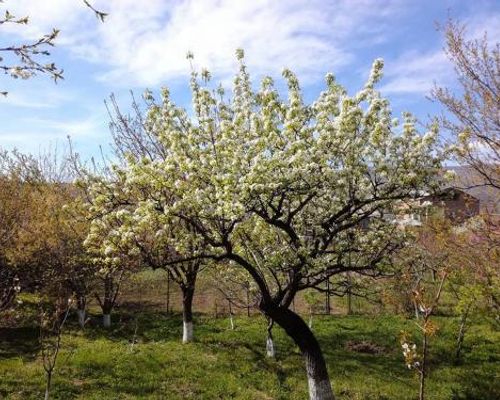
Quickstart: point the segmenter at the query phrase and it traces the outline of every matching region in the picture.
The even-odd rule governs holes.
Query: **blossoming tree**
[[[235,78],[231,101],[222,88],[210,89],[210,72],[203,70],[200,77],[193,69],[191,80],[193,115],[175,105],[167,89],[163,89],[161,102],[156,102],[151,92],[145,95],[149,110],[143,126],[162,147],[162,157],[150,159],[130,156],[122,168],[124,189],[138,187],[147,195],[141,205],[143,221],[147,221],[153,214],[161,213],[166,242],[183,255],[177,262],[196,260],[223,260],[247,272],[258,288],[260,311],[282,328],[296,343],[304,357],[311,399],[334,399],[325,361],[317,340],[305,322],[289,308],[297,292],[322,285],[330,276],[347,272],[371,275],[383,274],[388,255],[399,247],[403,234],[386,216],[403,202],[414,198],[430,186],[439,166],[439,156],[436,152],[436,131],[419,136],[412,116],[406,113],[401,129],[392,118],[389,102],[380,96],[374,85],[381,79],[383,62],[376,60],[364,89],[350,97],[330,73],[326,76],[326,90],[310,105],[304,103],[297,78],[290,70],[284,70],[283,76],[288,85],[288,99],[281,98],[270,76],[263,79],[259,90],[253,90],[241,50],[237,50],[239,70]],[[203,243],[190,253],[185,251],[194,242]]]
[[[197,250],[197,243],[192,243],[182,252],[170,245],[165,240],[164,224],[160,218],[155,221],[149,219],[149,224],[139,224],[142,229],[138,230],[136,224],[134,224],[134,219],[142,219],[139,213],[134,213],[129,221],[128,233],[134,232],[133,240],[129,242],[131,246],[131,252],[135,253],[139,256],[142,263],[154,269],[163,269],[170,273],[170,277],[178,286],[182,293],[182,305],[183,329],[182,342],[187,343],[192,342],[194,338],[193,323],[193,313],[192,308],[197,278],[204,266],[204,260],[199,258],[178,262],[179,259],[183,259]],[[161,217],[158,212],[157,217]],[[171,229],[170,234],[173,233]]]
[[[83,243],[93,258],[96,276],[102,283],[102,289],[99,293],[95,292],[94,294],[103,314],[103,326],[107,328],[111,327],[111,313],[115,307],[120,291],[121,285],[127,273],[135,269],[138,265],[138,258],[129,251],[128,241],[129,235],[124,235],[121,226],[121,217],[129,212],[123,204],[122,192],[118,190],[120,184],[119,175],[113,177],[109,174],[100,176],[96,174],[92,175],[80,165],[75,164],[80,176],[76,181],[78,186],[84,194],[78,200],[76,208],[90,223],[88,234]]]

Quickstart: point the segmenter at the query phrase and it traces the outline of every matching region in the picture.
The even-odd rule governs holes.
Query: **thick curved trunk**
[[[272,309],[263,310],[266,315],[271,318],[292,338],[299,348],[304,359],[308,379],[309,393],[310,400],[334,400],[334,397],[325,361],[320,347],[314,335],[302,318],[289,309],[282,307],[270,308]]]
[[[192,303],[194,295],[194,287],[188,286],[184,286],[186,287],[182,287],[183,301],[183,336],[182,343],[188,343],[193,341],[193,326],[192,307]]]

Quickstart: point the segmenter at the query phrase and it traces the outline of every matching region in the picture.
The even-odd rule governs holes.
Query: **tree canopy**
[[[404,113],[402,124],[393,119],[389,103],[375,88],[382,75],[383,61],[376,60],[364,89],[351,97],[330,73],[326,77],[326,88],[312,104],[304,104],[298,78],[288,69],[282,73],[288,87],[288,99],[282,99],[271,77],[264,77],[258,91],[253,89],[241,49],[237,54],[239,65],[230,100],[222,87],[211,88],[209,71],[191,72],[193,114],[175,105],[167,88],[161,90],[161,102],[155,101],[152,91],[145,94],[148,109],[142,127],[161,150],[141,157],[125,152],[125,164],[113,166],[113,178],[94,181],[89,190],[93,199],[92,212],[102,216],[93,222],[89,239],[107,236],[103,221],[120,221],[120,229],[111,231],[110,241],[103,240],[101,251],[111,257],[113,251],[111,239],[119,237],[122,243],[135,238],[141,228],[147,230],[157,226],[156,234],[181,257],[173,257],[171,263],[184,263],[195,259],[225,261],[246,271],[258,287],[260,311],[280,324],[294,339],[307,359],[311,398],[328,398],[331,391],[319,346],[303,321],[288,308],[298,291],[317,286],[333,275],[350,271],[371,276],[382,273],[391,253],[401,246],[404,235],[387,215],[415,206],[415,200],[433,188],[441,157],[436,145],[437,128],[420,136],[414,117]]]

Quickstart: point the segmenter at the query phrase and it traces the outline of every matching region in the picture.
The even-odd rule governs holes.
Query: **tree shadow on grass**
[[[500,383],[495,373],[491,371],[487,371],[483,368],[471,368],[466,371],[459,372],[457,381],[460,382],[460,387],[452,389],[452,400],[475,400],[500,399]]]
[[[130,341],[135,340],[140,343],[181,341],[182,335],[182,313],[176,313],[156,312],[149,310],[141,310],[134,307],[128,308],[122,307],[117,311],[111,315],[112,324],[110,328],[103,328],[101,322],[101,315],[97,314],[91,314],[89,323],[83,331],[83,336],[89,340],[104,339],[115,341]],[[207,334],[211,334],[219,332],[218,328],[204,324],[203,319],[200,315],[194,313],[194,319],[195,339]],[[79,330],[79,327],[73,322],[73,329]]]
[[[0,330],[0,359],[5,358],[21,357],[26,360],[31,360],[35,359],[39,349],[38,330],[36,327],[2,327]]]

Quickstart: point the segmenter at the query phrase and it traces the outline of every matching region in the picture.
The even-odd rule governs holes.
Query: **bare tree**
[[[51,309],[45,309],[41,304],[39,313],[40,321],[40,327],[39,336],[43,366],[46,376],[45,400],[49,400],[53,375],[60,350],[63,330],[66,321],[72,306],[72,299],[65,296],[59,296],[56,300]]]
[[[441,124],[447,131],[451,132],[455,140],[455,155],[457,160],[464,165],[471,167],[476,175],[470,185],[486,185],[500,191],[500,114],[499,110],[500,98],[500,44],[496,42],[491,43],[486,31],[481,39],[467,39],[465,24],[449,19],[445,25],[440,27],[446,37],[445,53],[453,64],[458,79],[459,89],[457,94],[448,88],[436,86],[432,92],[432,98],[443,105],[449,115],[442,116],[440,120]]]

